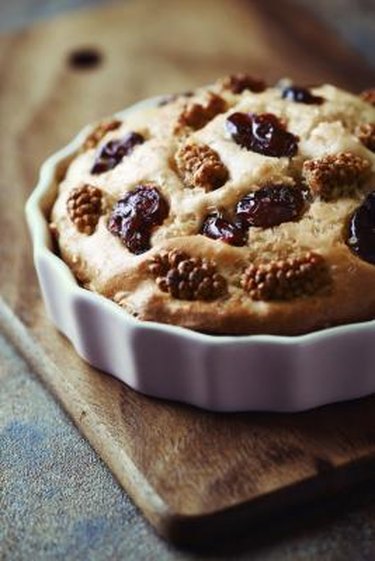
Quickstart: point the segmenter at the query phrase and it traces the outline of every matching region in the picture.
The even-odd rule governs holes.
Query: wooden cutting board
[[[39,166],[51,152],[68,142],[81,126],[147,96],[188,89],[234,71],[245,70],[273,81],[282,76],[290,76],[298,83],[311,83],[329,80],[358,91],[374,82],[374,73],[348,48],[301,9],[284,0],[276,2],[233,0],[141,0],[130,1],[104,9],[71,13],[66,17],[0,38],[0,118],[2,134],[0,153],[0,288],[4,300],[0,306],[0,326],[45,381],[151,523],[163,535],[175,541],[191,543],[220,537],[262,522],[265,517],[348,486],[372,474],[375,466],[375,397],[297,415],[265,414],[213,414],[178,404],[147,398],[83,363],[66,340],[46,321],[32,263],[30,246],[23,219],[24,202],[36,181]]]

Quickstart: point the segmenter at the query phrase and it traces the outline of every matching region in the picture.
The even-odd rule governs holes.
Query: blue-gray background
[[[254,549],[244,546],[243,552],[207,556],[191,554],[176,550],[158,538],[114,480],[111,474],[15,351],[0,334],[0,561],[53,561],[93,560],[159,561],[201,559],[302,561],[371,561],[375,560],[375,489],[369,486],[359,494],[348,509],[333,520],[323,522],[313,529],[301,531],[265,547]],[[375,48],[375,2],[371,0],[298,0],[316,12],[373,64]],[[0,0],[0,32],[26,25],[38,19],[49,17],[64,10],[105,3],[99,0]]]

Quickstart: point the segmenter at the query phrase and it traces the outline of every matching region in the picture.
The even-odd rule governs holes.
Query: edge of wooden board
[[[175,544],[194,547],[222,542],[231,537],[242,535],[246,529],[256,535],[263,530],[267,522],[283,514],[283,518],[294,509],[300,509],[298,518],[304,514],[304,505],[336,495],[373,476],[375,467],[375,454],[351,464],[338,467],[324,466],[317,475],[252,500],[244,502],[230,508],[200,515],[187,515],[172,511],[150,485],[131,460],[125,453],[119,455],[119,450],[105,430],[98,414],[95,431],[90,426],[88,420],[81,415],[84,404],[72,385],[58,386],[53,381],[59,369],[50,359],[48,354],[27,330],[25,326],[0,297],[0,330],[22,355],[31,368],[35,371],[72,419],[118,480],[158,533]],[[106,441],[107,455],[99,444],[104,437]],[[95,413],[90,413],[91,421],[96,417]],[[112,449],[116,449],[116,454],[111,454]]]

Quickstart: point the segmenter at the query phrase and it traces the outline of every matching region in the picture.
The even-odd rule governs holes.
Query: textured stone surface
[[[313,11],[316,15],[322,19],[335,31],[339,34],[367,59],[370,64],[375,65],[375,60],[374,56],[375,48],[375,2],[371,0],[298,0],[299,3],[304,5]]]
[[[3,519],[0,528],[0,558],[5,561],[34,560],[119,559],[174,559],[164,542],[158,539],[87,442],[79,433],[11,346],[0,336],[1,380],[0,409],[0,511]]]
[[[17,0],[13,1],[3,0],[0,3],[0,31],[8,31],[9,29],[22,27],[40,19],[48,18],[66,10],[92,6],[103,4],[107,0]]]

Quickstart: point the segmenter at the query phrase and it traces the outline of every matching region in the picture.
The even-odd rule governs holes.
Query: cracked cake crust
[[[346,240],[348,220],[370,192],[375,190],[375,153],[358,136],[358,131],[375,121],[375,108],[360,97],[328,85],[311,88],[311,93],[325,100],[319,105],[299,103],[283,97],[279,87],[248,89],[223,87],[223,81],[198,89],[189,96],[172,96],[168,103],[144,106],[96,127],[71,162],[62,181],[51,215],[61,255],[82,285],[109,298],[140,319],[170,323],[205,332],[221,334],[249,334],[254,333],[299,334],[334,325],[370,319],[375,316],[375,266],[352,252]],[[262,135],[273,134],[270,129],[257,131],[257,152],[235,142],[228,131],[227,118],[236,113],[251,115],[274,115],[298,141],[296,153],[292,157],[262,154]],[[302,190],[306,203],[298,212],[284,212],[282,196],[277,199],[279,207],[269,211],[293,217],[274,226],[246,225],[236,215],[238,202],[267,185],[289,185]],[[169,208],[161,221],[149,218],[158,210],[146,205],[133,208],[130,204],[124,210],[122,236],[113,235],[108,227],[116,205],[126,194],[136,192],[140,185],[155,185]],[[93,216],[86,230],[72,219],[72,197],[83,184],[99,190],[107,204],[102,208],[89,208]],[[307,282],[300,282],[298,290],[288,289],[288,278],[296,279],[295,274],[280,278],[283,263],[300,263],[301,256],[315,255],[320,267],[310,267]],[[216,214],[239,230],[240,246],[227,243],[217,220],[215,238],[201,234],[206,218]],[[160,257],[177,253],[184,255],[185,265],[163,276],[149,273]],[[146,227],[151,241],[143,252],[135,255],[126,244],[126,236],[136,236]],[[109,163],[97,173],[91,172],[104,152]],[[346,175],[334,165],[342,164],[342,153],[352,165]],[[243,278],[257,283],[256,290],[247,290]],[[214,269],[201,273],[202,264],[213,263]],[[265,297],[274,286],[273,299]],[[336,196],[321,197],[328,190]],[[252,80],[241,75],[243,84]],[[111,153],[119,145],[123,152]],[[266,278],[266,288],[258,285]],[[194,113],[196,120],[186,119]],[[237,82],[228,78],[224,83]],[[267,271],[273,272],[267,281]],[[266,120],[261,126],[270,127]],[[278,297],[287,293],[289,298]]]

